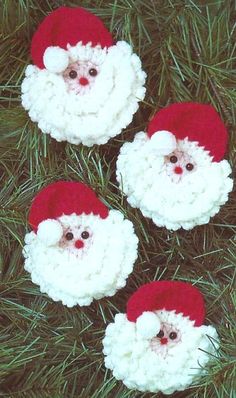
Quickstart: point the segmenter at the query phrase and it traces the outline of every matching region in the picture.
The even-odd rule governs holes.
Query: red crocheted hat
[[[214,161],[219,162],[223,158],[226,151],[228,139],[227,131],[224,124],[215,109],[210,105],[190,102],[188,103],[176,103],[164,108],[155,114],[148,126],[147,133],[150,138],[155,134],[155,139],[157,142],[158,138],[157,133],[170,132],[178,139],[182,140],[187,137],[189,141],[198,142],[205,150],[209,151]],[[168,144],[172,145],[170,138],[168,138]],[[162,138],[162,134],[160,134],[160,138]]]
[[[102,218],[106,218],[108,215],[108,209],[97,197],[93,191],[87,186],[82,183],[78,182],[59,181],[51,184],[44,188],[37,194],[32,203],[29,214],[29,223],[36,233],[39,224],[46,219],[55,219],[63,215],[70,215],[74,213],[78,215],[83,214],[81,213],[98,215]]]
[[[176,314],[180,313],[187,317],[191,320],[195,322],[195,326],[200,326],[203,324],[205,316],[205,309],[203,297],[199,290],[195,287],[188,283],[177,281],[153,281],[155,282],[148,283],[140,287],[129,299],[127,305],[127,317],[129,321],[134,322],[146,311],[154,312],[152,311],[163,310],[170,311],[174,310]]]
[[[66,53],[67,45],[75,46],[77,43],[82,42],[83,46],[90,42],[93,47],[99,45],[103,48],[111,46],[113,43],[112,36],[103,23],[99,18],[83,8],[78,7],[74,8],[66,7],[60,7],[48,15],[39,26],[32,39],[31,48],[31,56],[35,65],[42,69],[45,67],[51,71],[56,72],[60,72],[68,67],[68,56]]]

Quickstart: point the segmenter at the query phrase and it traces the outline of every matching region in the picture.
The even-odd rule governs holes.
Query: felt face
[[[176,346],[180,341],[181,343],[181,332],[173,325],[164,322],[161,324],[161,328],[158,334],[153,338],[152,339],[150,343],[151,349],[158,354],[165,356],[166,356],[168,352],[171,348]]]
[[[33,282],[39,285],[41,291],[46,293],[55,301],[61,300],[66,305],[71,307],[77,304],[82,305],[88,305],[95,299],[113,295],[117,290],[125,285],[127,277],[132,270],[137,256],[137,245],[138,241],[133,229],[132,223],[127,220],[117,211],[111,210],[107,218],[102,219],[98,216],[82,214],[80,217],[74,214],[69,216],[63,215],[57,219],[62,228],[62,233],[57,242],[49,245],[42,235],[32,232],[26,235],[24,251],[25,260],[25,269],[31,273]]]
[[[193,157],[186,152],[179,150],[181,149],[177,149],[169,155],[165,156],[164,160],[166,167],[166,172],[167,176],[171,179],[172,182],[179,183],[184,177],[189,175],[189,173],[194,173],[192,172],[196,171],[197,164]]]
[[[187,140],[177,140],[176,149],[167,156],[160,156],[145,133],[138,133],[133,142],[124,144],[120,152],[117,163],[117,178],[125,194],[127,194],[129,203],[134,207],[140,208],[144,216],[150,217],[157,226],[164,226],[170,229],[176,230],[182,227],[186,229],[209,222],[210,217],[215,215],[219,210],[220,206],[228,200],[228,194],[232,189],[233,181],[228,177],[231,172],[229,163],[225,160],[218,162],[213,162],[208,152],[194,143]]]
[[[35,66],[29,65],[26,70],[26,76],[22,84],[22,103],[25,109],[29,111],[30,118],[37,123],[42,131],[49,134],[58,141],[66,141],[76,144],[81,143],[88,146],[96,144],[105,144],[108,140],[121,132],[132,120],[132,116],[137,110],[139,101],[143,99],[145,94],[145,74],[142,69],[140,60],[137,55],[133,54],[130,46],[124,42],[120,42],[108,48],[92,47],[88,44],[84,46],[80,43],[73,47],[68,46],[69,60],[69,66],[61,73],[53,73],[45,69],[40,69]]]
[[[200,367],[206,365],[210,358],[207,353],[215,353],[215,348],[207,335],[217,339],[217,335],[215,329],[210,326],[195,327],[193,322],[179,314],[175,314],[173,310],[169,312],[164,310],[155,312],[161,323],[161,328],[157,336],[150,339],[146,338],[139,334],[135,322],[129,322],[125,314],[118,314],[115,318],[115,322],[107,327],[105,337],[103,341],[106,367],[112,370],[114,375],[117,379],[122,380],[127,387],[145,391],[156,392],[161,391],[166,394],[170,394],[176,391],[186,389],[204,370]]]
[[[85,224],[80,225],[79,223],[72,225],[70,223],[70,218],[68,221],[60,220],[63,227],[63,235],[58,244],[61,249],[67,250],[77,255],[79,254],[78,249],[81,249],[83,252],[89,249],[89,248],[93,242],[93,232],[91,228]],[[65,215],[64,218],[65,220]]]
[[[68,91],[71,92],[82,95],[87,93],[93,86],[95,82],[97,76],[99,72],[99,68],[96,64],[89,61],[84,61],[82,62],[75,62],[69,65],[69,67],[64,71],[63,76],[64,80],[66,83]]]

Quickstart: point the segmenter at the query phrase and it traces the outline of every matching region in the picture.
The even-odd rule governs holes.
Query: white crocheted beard
[[[126,279],[132,271],[137,255],[138,240],[134,232],[132,223],[124,218],[119,211],[111,210],[107,218],[103,219],[94,215],[81,215],[61,216],[58,220],[63,228],[63,235],[59,242],[51,246],[46,245],[34,232],[28,233],[25,238],[25,245],[23,253],[25,257],[25,269],[31,273],[32,281],[40,286],[41,292],[46,293],[55,301],[60,301],[69,307],[76,305],[89,305],[95,299],[114,295],[117,290],[125,286]]]
[[[133,53],[131,47],[125,42],[119,42],[115,45],[103,50],[100,46],[93,48],[89,45],[83,46],[80,42],[74,47],[67,46],[70,58],[70,63],[64,73],[56,74],[32,65],[27,67],[22,85],[22,105],[27,110],[32,121],[37,122],[42,132],[49,134],[58,141],[67,141],[74,144],[81,143],[88,146],[96,144],[105,144],[110,138],[119,134],[132,120],[133,114],[138,110],[138,102],[144,98],[145,92],[144,86],[146,75],[143,71],[139,57]]]
[[[190,142],[186,139],[177,141],[177,147],[175,151],[167,156],[160,156],[152,146],[152,142],[143,131],[136,135],[133,143],[125,143],[121,149],[117,162],[117,179],[131,206],[140,208],[144,216],[150,217],[157,226],[165,227],[171,230],[176,230],[182,227],[187,230],[199,225],[208,223],[211,217],[217,214],[220,208],[228,199],[228,195],[233,186],[233,181],[229,177],[231,170],[229,163],[225,160],[218,162],[213,162],[211,156],[194,142]]]
[[[162,337],[155,337],[151,339],[145,338],[138,333],[135,323],[128,320],[125,314],[119,314],[115,316],[115,322],[109,325],[106,330],[103,342],[105,358],[105,366],[112,370],[114,377],[123,381],[128,388],[155,393],[160,391],[166,394],[171,394],[175,391],[182,391],[191,385],[200,376],[205,372],[204,367],[211,358],[211,354],[216,355],[216,351],[218,347],[218,339],[216,330],[210,326],[194,327],[193,322],[180,314],[176,315],[174,311],[157,311],[156,314],[161,322],[161,330],[165,335]],[[160,342],[163,338],[167,339],[164,345]]]

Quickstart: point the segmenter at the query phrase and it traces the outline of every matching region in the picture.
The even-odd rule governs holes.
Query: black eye
[[[75,79],[77,76],[77,72],[75,70],[71,70],[69,73],[69,77],[72,79]]]
[[[194,167],[195,166],[191,163],[189,163],[186,165],[186,169],[189,171],[192,171]]]
[[[96,76],[98,72],[97,71],[95,68],[91,68],[90,70],[89,68],[89,72],[90,76]]]
[[[65,238],[69,241],[73,239],[74,237],[73,233],[69,232],[67,232],[65,236]]]
[[[172,332],[169,334],[169,338],[172,340],[176,339],[177,337],[177,333],[176,332]]]
[[[161,330],[160,330],[156,337],[161,338],[164,336],[164,332]]]
[[[170,162],[172,163],[176,163],[178,160],[178,158],[174,155],[173,154],[170,158]]]
[[[88,239],[89,237],[89,233],[87,231],[83,231],[81,234],[81,237],[84,239]]]

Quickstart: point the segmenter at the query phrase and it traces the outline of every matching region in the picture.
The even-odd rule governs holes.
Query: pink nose
[[[76,248],[79,249],[84,247],[84,242],[80,240],[76,240],[75,245]]]
[[[162,345],[163,345],[167,344],[168,340],[168,339],[164,337],[165,338],[161,338],[160,341]]]
[[[183,171],[182,167],[178,166],[177,165],[174,169],[174,172],[177,174],[182,174],[183,172]]]
[[[84,86],[88,85],[89,83],[88,79],[84,77],[82,77],[79,79],[79,83]]]

